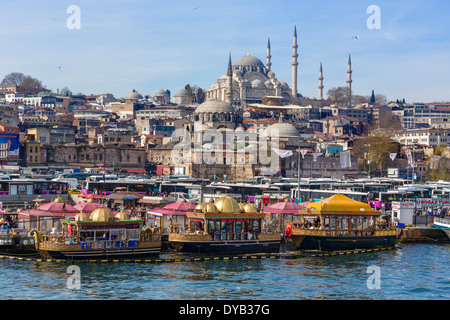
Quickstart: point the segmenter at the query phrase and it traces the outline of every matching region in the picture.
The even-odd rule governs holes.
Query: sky
[[[134,89],[143,95],[153,95],[161,89],[170,90],[172,95],[187,84],[207,89],[226,73],[229,52],[233,61],[249,53],[265,63],[267,42],[270,36],[272,63],[272,70],[278,79],[292,85],[292,48],[294,25],[297,29],[299,62],[298,71],[298,92],[304,96],[318,97],[318,72],[321,61],[323,66],[325,93],[332,88],[346,85],[348,54],[352,57],[352,94],[369,96],[373,90],[378,94],[384,94],[389,100],[404,99],[408,102],[437,102],[450,101],[450,21],[449,16],[450,2],[431,0],[386,1],[382,0],[319,0],[315,1],[297,0],[221,0],[164,1],[142,0],[39,0],[2,1],[0,15],[0,79],[12,72],[20,72],[41,80],[45,86],[53,91],[67,86],[73,93],[96,94],[111,93],[117,98],[124,97]],[[67,9],[74,4],[79,8],[79,16]],[[367,9],[373,5],[379,7],[379,15]],[[79,22],[79,28],[68,28],[68,23]],[[368,28],[376,21],[379,28]]]

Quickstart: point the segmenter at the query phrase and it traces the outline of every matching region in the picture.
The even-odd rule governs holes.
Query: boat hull
[[[304,250],[323,250],[327,251],[334,250],[343,250],[366,249],[380,247],[394,247],[396,242],[396,236],[372,237],[362,237],[358,238],[350,237],[332,237],[310,236],[300,236],[297,238],[293,237],[293,242],[297,249]]]
[[[448,219],[443,219],[435,218],[432,225],[433,227],[441,229],[446,235],[449,240],[450,240],[450,220]]]
[[[38,255],[38,254],[35,248],[34,241],[34,237],[13,237],[15,238],[3,239],[0,240],[0,254],[9,255]]]
[[[135,247],[115,248],[101,248],[83,249],[80,245],[74,244],[61,244],[51,245],[53,244],[40,243],[38,251],[40,255],[46,258],[78,260],[104,260],[127,259],[143,258],[155,255],[159,255],[161,251],[161,243],[147,244],[141,244]]]
[[[169,235],[169,247],[181,252],[206,253],[245,253],[268,252],[279,252],[281,244],[281,237],[266,237],[265,239],[245,240],[213,240],[209,237],[205,237]]]
[[[373,232],[373,234],[365,236],[329,236],[326,231],[318,230],[314,230],[294,229],[291,235],[292,240],[297,249],[304,250],[323,250],[327,251],[338,250],[346,250],[365,249],[381,247],[394,247],[396,243],[396,230],[381,230]]]

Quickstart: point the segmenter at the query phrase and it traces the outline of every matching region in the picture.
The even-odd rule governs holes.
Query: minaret
[[[230,103],[231,105],[233,96],[232,95],[232,68],[231,57],[231,53],[230,51],[229,56],[228,67],[227,72],[228,90],[226,96],[226,101]]]
[[[351,57],[349,53],[348,65],[347,74],[347,94],[348,106],[350,106],[352,105],[351,92],[351,85],[352,81],[351,76],[352,72],[351,67]]]
[[[292,64],[292,94],[294,99],[297,99],[297,68],[298,64],[297,57],[298,59],[297,49],[298,47],[297,42],[297,38],[296,25],[294,28],[293,49],[292,59],[293,57]]]
[[[322,62],[320,64],[319,79],[319,87],[318,85],[319,91],[319,95],[318,99],[321,100],[323,100],[323,91],[324,85],[323,87],[323,82],[324,76],[323,78]]]
[[[270,37],[268,38],[267,49],[266,62],[266,66],[269,71],[271,70],[271,64],[272,66],[271,59],[271,54],[270,41]]]

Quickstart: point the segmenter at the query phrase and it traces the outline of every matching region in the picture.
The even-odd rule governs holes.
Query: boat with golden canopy
[[[195,209],[186,213],[187,221],[187,225],[171,225],[169,228],[169,246],[180,252],[239,252],[243,253],[258,252],[279,252],[281,241],[281,236],[279,232],[271,232],[263,230],[263,221],[266,214],[258,212],[254,204],[250,203],[240,204],[234,199],[228,196],[224,196],[215,201],[212,199],[207,203],[201,203],[195,207]]]
[[[378,211],[373,211],[372,207],[368,204],[351,199],[341,194],[337,194],[326,199],[316,202],[310,203],[305,210],[300,210],[298,215],[290,227],[286,232],[290,233],[290,237],[297,249],[310,250],[342,250],[363,249],[381,247],[394,247],[396,242],[396,227],[389,225],[383,219],[379,219],[381,213]]]
[[[145,257],[155,254],[159,254],[161,250],[161,238],[159,229],[155,228],[143,228],[144,220],[136,219],[137,220],[130,219],[127,213],[122,211],[114,215],[110,208],[102,207],[94,210],[89,215],[81,212],[73,217],[61,219],[62,227],[62,232],[58,233],[54,232],[44,235],[38,231],[34,231],[36,249],[40,255],[46,258],[65,259],[125,259]]]

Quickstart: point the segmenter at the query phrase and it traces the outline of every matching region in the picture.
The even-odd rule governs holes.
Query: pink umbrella
[[[196,206],[195,204],[187,202],[176,202],[167,205],[163,207],[163,209],[177,211],[186,211],[193,210]]]
[[[40,210],[45,211],[52,213],[55,216],[73,216],[80,212],[74,207],[68,204],[59,202],[51,202],[40,206],[36,209]]]
[[[298,204],[286,201],[282,202],[280,202],[270,205],[264,209],[263,213],[269,213],[290,214],[297,214],[299,210],[304,210],[305,208],[309,203],[309,202],[302,203]]]
[[[31,209],[27,210],[23,210],[19,212],[18,217],[20,219],[24,219],[28,218],[32,216],[50,217],[54,217],[55,216],[51,213],[50,212],[36,209]]]
[[[188,211],[169,210],[161,208],[159,209],[150,209],[146,212],[151,213],[152,213],[164,215],[186,215],[186,212]]]
[[[105,206],[99,203],[84,202],[76,205],[73,207],[79,211],[83,211],[84,213],[89,212],[91,212],[98,208],[102,207],[106,207]]]

